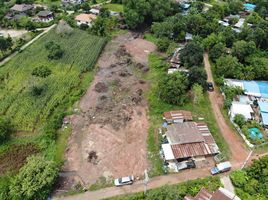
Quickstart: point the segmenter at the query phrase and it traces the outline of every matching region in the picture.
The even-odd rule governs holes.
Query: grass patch
[[[158,37],[157,39],[153,34],[149,33],[145,33],[147,34],[144,34],[144,39],[153,43],[156,45],[158,41]]]
[[[109,180],[107,179],[103,176],[101,176],[97,182],[93,184],[92,183],[89,187],[89,191],[94,191],[104,188],[113,186],[113,179],[109,179]]]
[[[115,4],[110,3],[106,4],[102,7],[106,8],[111,11],[117,12],[120,13],[118,12],[123,12],[123,5],[121,4]]]
[[[151,172],[150,172],[152,176],[156,175],[163,174],[163,162],[160,158],[159,154],[160,146],[160,140],[156,141],[158,128],[160,128],[163,122],[162,118],[163,112],[178,109],[188,110],[192,112],[195,122],[199,118],[203,118],[205,123],[206,122],[212,134],[222,153],[228,158],[229,156],[229,149],[218,127],[213,113],[209,99],[207,94],[204,94],[204,100],[198,104],[193,104],[191,101],[182,106],[172,105],[165,102],[161,100],[158,96],[158,89],[157,87],[159,79],[166,73],[165,60],[154,53],[149,56],[149,63],[150,69],[149,73],[144,78],[149,81],[151,85],[151,89],[146,95],[149,105],[149,116],[150,126],[148,140],[148,146],[149,156],[151,160],[152,164],[152,168]]]
[[[148,191],[146,195],[142,192],[137,193],[124,196],[119,196],[106,199],[109,200],[153,200],[171,199],[182,200],[187,194],[193,196],[194,196],[199,192],[201,188],[205,187],[207,189],[212,192],[218,189],[221,185],[219,177],[210,177],[208,178],[200,179],[189,181],[183,183],[172,185],[168,185],[154,189]]]

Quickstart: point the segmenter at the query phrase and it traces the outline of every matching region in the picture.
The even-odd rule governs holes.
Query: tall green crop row
[[[44,123],[52,114],[57,107],[63,103],[66,98],[75,90],[79,90],[79,86],[81,82],[81,74],[93,68],[106,41],[104,38],[90,35],[84,31],[75,30],[71,35],[62,37],[53,31],[50,32],[23,52],[19,54],[4,66],[0,68],[0,115],[5,115],[11,118],[17,130],[28,131],[32,131],[39,125]],[[64,54],[62,58],[58,60],[49,60],[47,57],[48,53],[45,47],[45,44],[52,41],[60,45],[64,52]],[[34,68],[42,65],[46,66],[53,72],[46,78],[35,77],[31,75]],[[40,96],[33,96],[31,89],[35,86],[42,87],[43,90]]]

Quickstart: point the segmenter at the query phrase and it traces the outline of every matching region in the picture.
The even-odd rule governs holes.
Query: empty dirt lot
[[[135,75],[135,71],[139,70],[145,72],[149,70],[146,64],[148,54],[156,49],[155,45],[140,39],[134,39],[130,32],[117,37],[107,44],[97,64],[99,68],[94,80],[83,97],[80,102],[80,113],[72,116],[71,121],[73,131],[68,143],[68,147],[65,155],[66,161],[63,167],[62,171],[67,172],[62,185],[62,189],[67,189],[81,181],[86,185],[94,183],[102,176],[107,178],[125,176],[133,174],[135,176],[141,176],[148,166],[147,157],[146,143],[149,124],[147,117],[147,103],[143,96],[144,91],[148,88],[148,84]]]

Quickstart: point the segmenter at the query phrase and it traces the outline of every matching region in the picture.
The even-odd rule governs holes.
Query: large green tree
[[[200,66],[203,62],[203,49],[200,44],[193,42],[189,42],[181,52],[180,55],[180,60],[182,61],[183,65],[187,67]]]
[[[143,24],[150,24],[153,22],[157,21],[161,21],[167,16],[172,14],[173,10],[173,5],[171,0],[127,0],[129,1],[124,1],[124,15],[126,23],[127,24],[129,28],[134,29],[138,27]]]
[[[244,63],[246,58],[252,54],[256,52],[256,46],[254,42],[253,41],[247,42],[243,40],[239,41],[238,41],[233,44],[232,53],[232,55],[237,57],[240,62]]]
[[[162,80],[160,80],[158,88],[159,94],[161,99],[168,103],[179,105],[181,105],[186,102],[187,98],[187,94],[186,96],[188,85],[188,78],[183,74],[179,72],[175,72],[175,73],[167,75],[162,78]]]
[[[226,55],[228,56],[222,56],[216,60],[216,64],[215,69],[217,76],[223,76],[227,78],[238,78],[238,79],[242,77],[243,75],[242,71],[243,65],[240,63],[239,62],[237,58],[230,55]]]
[[[38,156],[28,157],[26,165],[21,168],[19,172],[14,178],[11,182],[10,187],[10,193],[11,199],[20,200],[18,199],[29,200],[39,200],[46,199],[58,175],[58,168],[56,164],[52,161],[47,161],[42,157]]]
[[[188,78],[190,87],[191,87],[195,84],[199,84],[201,86],[205,89],[207,84],[207,74],[204,68],[202,67],[198,67],[194,66],[196,67],[192,67],[190,70]]]

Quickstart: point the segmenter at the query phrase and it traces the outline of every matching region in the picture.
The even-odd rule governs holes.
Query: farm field
[[[105,39],[90,35],[85,32],[74,30],[71,35],[62,37],[53,30],[45,36],[21,53],[0,69],[1,84],[0,91],[0,114],[10,117],[17,130],[32,132],[46,121],[56,108],[65,102],[70,97],[84,93],[79,87],[83,78],[83,72],[92,69],[105,43]],[[49,60],[47,57],[48,53],[44,45],[51,41],[59,44],[64,53],[62,57],[58,60]],[[45,78],[42,78],[31,75],[33,69],[42,66],[46,66],[53,72]],[[44,91],[38,96],[33,96],[30,91],[33,86],[42,87]]]

